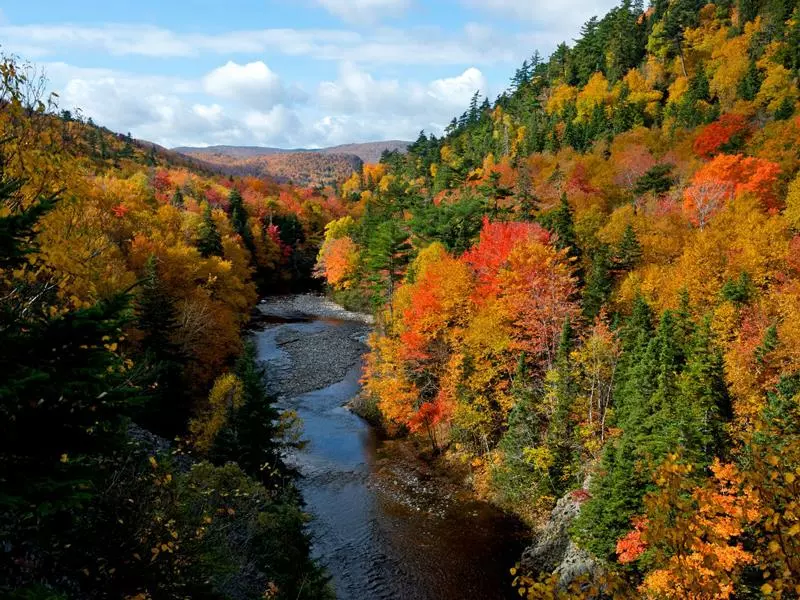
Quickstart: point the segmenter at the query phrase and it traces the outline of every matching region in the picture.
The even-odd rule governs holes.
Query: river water
[[[344,407],[359,391],[361,370],[359,355],[368,327],[346,313],[319,307],[322,300],[309,296],[268,300],[260,306],[268,321],[255,334],[260,360],[265,364],[271,389],[279,395],[281,408],[295,411],[302,420],[305,447],[287,458],[301,472],[300,488],[312,521],[309,526],[315,556],[328,568],[339,600],[401,599],[406,600],[488,600],[518,597],[511,586],[510,568],[519,557],[525,541],[525,532],[518,522],[489,505],[438,488],[423,469],[394,453],[392,443],[382,441],[371,426]]]

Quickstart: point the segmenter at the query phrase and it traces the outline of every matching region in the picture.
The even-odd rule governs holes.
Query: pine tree
[[[663,194],[670,190],[675,183],[675,179],[672,175],[673,165],[664,163],[655,166],[650,169],[637,180],[634,193],[638,195],[642,195],[651,192],[657,195]]]
[[[366,265],[369,272],[374,274],[371,279],[374,292],[374,301],[380,304],[389,304],[390,314],[392,310],[392,299],[395,287],[402,277],[405,265],[408,263],[411,249],[408,239],[408,233],[401,228],[395,220],[390,220],[380,224],[368,243],[366,258]]]
[[[553,412],[550,418],[545,443],[554,456],[549,472],[554,486],[553,493],[560,495],[569,488],[571,484],[581,484],[574,479],[579,470],[577,466],[579,457],[577,453],[578,444],[574,441],[574,423],[572,419],[572,408],[577,397],[577,386],[571,369],[570,354],[575,344],[575,333],[570,319],[567,317],[562,328],[554,367],[547,377],[548,392],[553,406]]]
[[[184,207],[184,198],[183,194],[180,189],[176,189],[171,200],[171,205],[179,209]]]
[[[149,400],[140,416],[143,425],[169,437],[182,432],[189,415],[189,407],[182,374],[185,357],[174,340],[178,327],[178,317],[174,302],[165,289],[159,275],[155,256],[151,256],[146,263],[139,294],[135,306],[137,328],[142,332],[141,348],[151,384]]]
[[[234,229],[241,237],[248,249],[253,250],[254,246],[251,232],[248,223],[248,215],[243,203],[243,199],[239,191],[234,188],[229,195],[229,211],[231,223]]]
[[[625,271],[629,271],[636,267],[642,256],[642,249],[632,224],[628,224],[625,229],[615,257],[615,261],[619,269]]]
[[[592,254],[592,264],[587,277],[583,297],[583,312],[587,319],[593,319],[599,314],[601,309],[610,296],[613,285],[611,270],[610,250],[607,245],[602,245]]]
[[[264,369],[258,363],[254,344],[248,343],[233,369],[243,386],[243,405],[229,416],[226,425],[219,433],[214,441],[210,456],[215,463],[222,464],[235,461],[244,471],[267,485],[279,483],[289,472],[282,459],[282,453],[285,443],[282,439],[280,412],[275,405],[275,400],[267,393]]]
[[[206,203],[203,215],[203,220],[199,229],[197,246],[204,258],[208,258],[211,256],[222,256],[223,252],[221,236],[213,219],[213,213],[210,205]]]
[[[47,290],[51,275],[45,267],[37,272],[44,277],[41,282],[23,285],[19,280],[0,278],[0,404],[0,536],[4,541],[3,573],[12,580],[21,573],[29,578],[31,555],[46,564],[64,552],[76,512],[84,509],[99,492],[97,485],[110,455],[122,442],[123,416],[131,393],[117,347],[129,298],[122,294],[88,308],[61,313]],[[23,203],[20,192],[23,182],[0,176],[0,263],[3,269],[20,268],[36,251],[36,223],[57,203],[56,195]]]

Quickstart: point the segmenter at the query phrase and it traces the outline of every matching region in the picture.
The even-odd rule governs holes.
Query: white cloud
[[[89,26],[57,24],[0,25],[0,34],[4,47],[28,57],[43,57],[61,55],[72,50],[107,53],[115,56],[130,55],[155,58],[190,57],[206,54],[220,54],[224,55],[274,53],[340,62],[347,61],[372,64],[415,65],[435,65],[492,64],[520,61],[532,52],[531,42],[543,42],[539,47],[544,51],[552,47],[551,36],[539,34],[502,34],[484,26],[469,25],[461,31],[448,32],[436,27],[424,27],[407,30],[380,28],[362,32],[334,29],[270,29],[234,31],[217,34],[180,33],[148,25],[112,24]]]
[[[318,102],[323,109],[347,115],[360,114],[389,114],[401,116],[419,116],[424,118],[431,115],[452,117],[456,112],[464,109],[475,91],[487,92],[487,82],[481,71],[472,66],[459,75],[448,78],[438,79],[426,84],[418,82],[402,82],[392,79],[378,80],[352,63],[342,63],[337,81],[324,81],[318,87]]]
[[[304,145],[309,141],[304,137],[301,123],[296,113],[282,105],[277,105],[267,112],[259,111],[253,111],[246,114],[243,122],[254,135],[256,140],[269,145],[290,146]]]
[[[261,110],[268,110],[279,104],[290,104],[305,99],[305,94],[297,87],[286,88],[278,75],[274,72],[262,61],[253,62],[242,65],[229,60],[225,65],[215,69],[206,75],[203,80],[204,90],[215,97],[231,100],[236,100],[253,108]]]
[[[263,101],[265,92],[277,88],[275,74],[264,65],[224,65],[215,77],[193,80],[155,76],[144,76],[104,69],[79,68],[63,63],[49,63],[46,67],[63,108],[81,109],[84,115],[107,127],[167,146],[222,144],[247,144],[288,147],[319,147],[349,142],[388,139],[413,139],[421,128],[439,133],[453,116],[463,111],[476,90],[487,91],[486,79],[478,68],[471,67],[453,76],[425,82],[377,78],[352,63],[342,63],[337,80],[320,83],[313,101],[296,110],[274,96],[270,102]],[[251,94],[262,102],[241,102],[247,109],[235,108],[242,97],[236,94]]]
[[[618,0],[562,0],[558,2],[547,2],[543,0],[460,0],[467,6],[539,25],[542,30],[548,32],[549,36],[557,37],[561,40],[571,40],[578,37],[580,26],[593,16],[601,17],[612,8],[618,4]],[[549,46],[541,50],[550,50]]]
[[[374,23],[388,17],[397,17],[403,14],[411,5],[411,0],[317,0],[317,2],[332,14],[349,23],[368,24]]]

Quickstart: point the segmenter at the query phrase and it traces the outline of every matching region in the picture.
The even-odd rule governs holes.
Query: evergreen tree
[[[203,220],[200,226],[197,245],[203,257],[207,258],[211,256],[222,256],[223,252],[221,236],[213,219],[213,214],[210,204],[206,203],[203,215]]]
[[[559,206],[554,213],[550,222],[550,229],[556,236],[554,242],[556,247],[561,250],[566,250],[568,256],[575,266],[575,274],[580,279],[583,277],[580,268],[581,251],[577,244],[577,238],[575,233],[573,215],[572,210],[568,202],[566,193],[562,193],[561,200]]]
[[[229,194],[229,211],[231,223],[234,229],[241,237],[244,242],[246,247],[252,251],[254,247],[252,236],[248,223],[248,215],[243,203],[243,199],[239,191],[234,188]]]
[[[780,104],[776,110],[774,115],[776,120],[787,120],[792,117],[795,111],[795,101],[789,97],[785,97]]]
[[[593,253],[591,267],[587,276],[583,297],[583,312],[587,319],[593,319],[599,314],[601,309],[611,295],[613,284],[611,272],[610,250],[607,245],[602,245]]]
[[[711,328],[711,320],[707,316],[695,333],[688,355],[686,366],[680,378],[678,400],[674,403],[670,429],[675,431],[675,439],[684,452],[684,456],[696,463],[707,464],[712,456],[717,456],[723,447],[723,423],[732,417],[731,402],[725,380],[723,355],[715,345]]]
[[[637,180],[634,190],[635,194],[640,195],[651,192],[657,195],[663,194],[670,190],[674,184],[675,179],[672,175],[673,165],[664,163],[655,166],[650,169]]]
[[[120,354],[110,348],[119,341],[128,299],[122,294],[88,308],[62,313],[49,289],[50,275],[45,268],[38,272],[44,279],[28,284],[0,277],[0,425],[0,535],[5,547],[0,569],[6,582],[29,576],[32,556],[41,564],[49,565],[68,552],[75,512],[84,509],[99,492],[98,485],[108,462],[105,457],[120,446],[124,423],[122,415],[132,391],[128,386]],[[36,224],[56,203],[55,195],[24,202],[20,192],[23,182],[0,176],[0,265],[4,269],[21,268],[36,251]]]
[[[548,427],[545,443],[553,456],[552,464],[549,470],[555,495],[561,495],[572,485],[581,484],[575,478],[579,471],[578,464],[578,446],[574,438],[574,422],[572,418],[572,409],[577,397],[577,386],[571,369],[570,354],[575,344],[575,333],[570,319],[567,317],[562,328],[554,367],[547,376],[548,392],[553,408]]]
[[[632,224],[628,224],[624,232],[615,257],[615,261],[618,267],[624,271],[629,271],[636,267],[642,256],[642,249]]]
[[[530,170],[524,164],[519,167],[517,181],[515,187],[515,198],[519,206],[520,219],[526,221],[532,220],[539,208],[539,202],[532,190],[532,184]]]
[[[171,205],[179,209],[184,207],[184,198],[183,194],[180,189],[176,189],[171,200]]]
[[[756,61],[751,59],[744,77],[742,79],[739,83],[737,89],[739,97],[747,101],[753,101],[756,97],[761,86],[762,78],[761,74],[756,65]]]
[[[178,316],[172,299],[165,290],[159,275],[155,256],[151,256],[146,263],[139,294],[136,301],[136,326],[142,333],[141,348],[151,384],[150,397],[145,410],[140,416],[143,425],[169,437],[182,433],[190,412],[182,375],[185,357],[174,340],[178,327]]]
[[[243,402],[240,408],[229,415],[225,427],[218,433],[211,451],[211,457],[218,465],[234,461],[247,473],[267,485],[280,483],[288,474],[288,470],[282,459],[283,444],[280,417],[280,412],[275,405],[275,399],[269,396],[266,388],[264,368],[258,364],[255,344],[248,343],[236,363],[234,372],[242,383],[243,393]]]
[[[404,269],[410,258],[411,246],[408,239],[408,233],[402,229],[395,220],[390,220],[380,224],[369,240],[366,256],[366,265],[369,272],[373,274],[371,280],[374,293],[373,300],[379,304],[388,304],[390,311],[390,316],[393,309],[392,300],[396,285],[402,278]]]

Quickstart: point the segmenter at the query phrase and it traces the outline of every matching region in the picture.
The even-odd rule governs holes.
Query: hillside
[[[523,598],[527,600],[786,600],[800,596],[800,5],[794,0],[652,0],[650,5],[624,0],[545,56],[534,50],[496,100],[476,95],[442,132],[426,133],[396,152],[390,142],[306,151],[237,147],[166,150],[58,111],[33,66],[0,59],[0,509],[0,597],[16,600],[106,599],[332,600],[335,590],[322,565],[336,565],[334,577],[362,583],[344,597]],[[339,309],[317,299],[278,299],[269,313],[256,310],[260,296],[321,287],[341,306],[375,316],[371,334],[341,322]],[[215,74],[247,80],[237,105],[261,99],[251,74],[278,83],[266,63],[231,64]],[[271,397],[258,351],[265,350],[275,378],[307,395]],[[407,85],[415,104],[441,96],[444,79],[433,87]],[[497,583],[497,594],[476,593],[460,572]],[[473,521],[489,507],[515,523],[504,535],[499,520]],[[357,78],[361,90],[400,71],[394,64],[379,76]],[[233,87],[207,76],[203,87],[229,97]],[[514,544],[525,524],[534,533],[524,554]],[[520,554],[516,567],[484,535]],[[324,305],[317,324],[298,305]],[[379,86],[404,100],[403,83]],[[347,366],[364,343],[363,361]],[[254,327],[266,334],[251,344]]]
[[[354,144],[311,150],[288,150],[275,148],[240,146],[212,146],[203,148],[181,147],[173,149],[173,151],[211,165],[216,165],[233,173],[272,177],[282,181],[307,186],[329,185],[339,183],[347,178],[354,172],[359,171],[363,162],[377,162],[385,151],[404,151],[409,143],[396,141]]]
[[[562,43],[548,59],[536,53],[519,67],[508,90],[493,102],[475,95],[467,111],[453,119],[443,136],[421,134],[404,155],[394,154],[345,181],[341,194],[360,207],[328,228],[317,266],[336,298],[353,305],[378,306],[380,325],[367,355],[362,410],[399,438],[408,438],[449,469],[467,465],[475,493],[511,510],[545,533],[517,571],[520,596],[531,598],[596,598],[699,599],[795,597],[800,589],[800,428],[800,120],[799,116],[800,10],[792,3],[705,3],[692,0],[673,0],[644,7],[629,1],[586,23],[572,47]]]
[[[244,334],[259,294],[309,286],[310,271],[326,221],[346,213],[336,198],[261,178],[233,178],[208,168],[206,164],[56,110],[52,98],[42,97],[35,69],[4,57],[0,63],[0,288],[0,474],[0,533],[5,549],[0,562],[0,595],[4,598],[228,598],[232,588],[243,597],[264,597],[264,589],[280,589],[291,598],[332,598],[325,574],[312,558],[294,475],[281,458],[290,446],[273,399],[266,392],[264,375]]]
[[[171,149],[175,152],[192,156],[201,157],[205,154],[227,156],[239,158],[277,154],[292,153],[350,154],[357,156],[365,163],[378,162],[384,151],[405,151],[411,143],[397,140],[348,144],[318,149],[287,149],[253,146],[233,146],[219,145],[204,147],[178,147]]]

